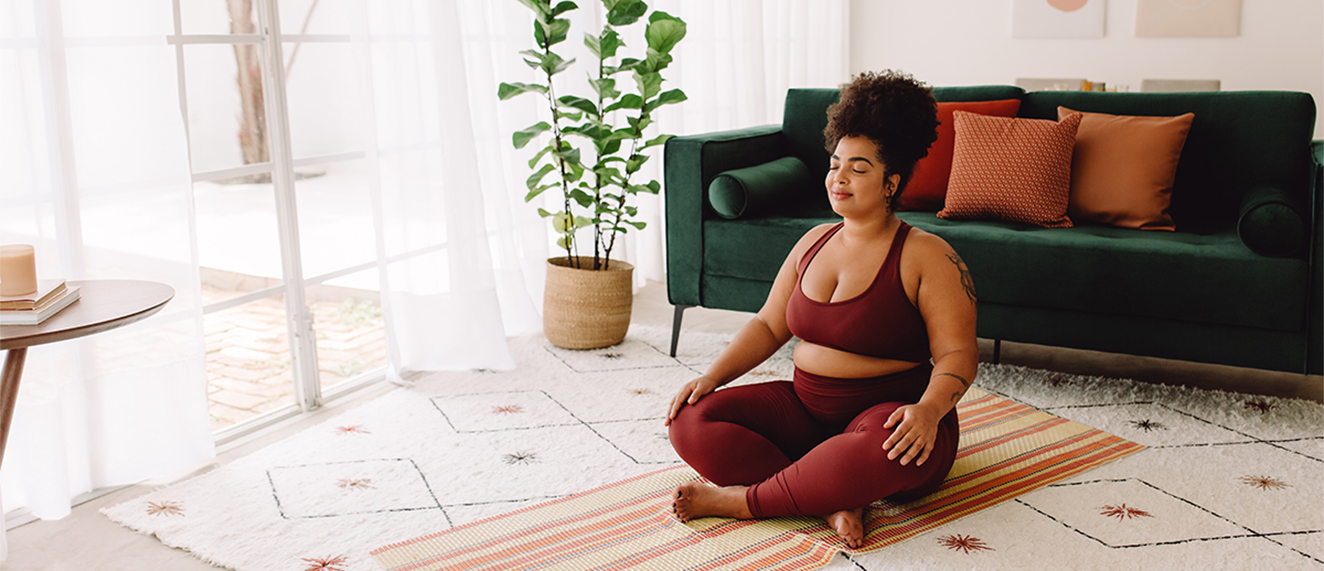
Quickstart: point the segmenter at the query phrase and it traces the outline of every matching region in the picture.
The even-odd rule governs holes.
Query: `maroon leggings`
[[[921,467],[913,460],[904,467],[881,447],[893,431],[882,427],[898,407],[918,401],[927,386],[932,367],[926,363],[903,372],[875,378],[843,379],[815,375],[796,369],[793,382],[781,381],[726,388],[704,396],[697,404],[684,406],[670,425],[670,439],[677,453],[700,474],[718,486],[748,485],[747,504],[754,517],[827,515],[836,511],[861,507],[883,498],[904,501],[936,491],[952,467],[958,444],[959,430],[955,408],[940,420],[934,449]]]

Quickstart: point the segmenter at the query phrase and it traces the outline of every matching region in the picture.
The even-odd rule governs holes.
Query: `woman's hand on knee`
[[[674,397],[664,426],[668,426],[675,418],[682,406],[686,404],[695,404],[705,395],[714,391],[719,386],[717,382],[707,377],[701,377],[685,384]]]
[[[912,404],[897,408],[884,424],[884,428],[895,428],[891,436],[882,444],[882,448],[889,451],[888,460],[901,459],[900,463],[904,466],[917,457],[916,466],[922,465],[928,458],[935,445],[938,424],[941,417],[935,410],[923,404]]]

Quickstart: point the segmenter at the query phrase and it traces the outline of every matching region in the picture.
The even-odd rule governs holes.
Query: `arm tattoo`
[[[963,384],[964,388],[968,389],[971,385],[971,381],[967,380],[961,376],[951,373],[940,373],[934,377],[947,376],[953,377],[958,380]]]
[[[953,251],[947,255],[950,261],[956,265],[961,275],[961,283],[965,290],[972,304],[976,304],[977,296],[973,278],[968,268],[961,257]]]
[[[964,391],[955,391],[951,396],[951,403],[954,405],[959,402],[959,401],[963,395]]]

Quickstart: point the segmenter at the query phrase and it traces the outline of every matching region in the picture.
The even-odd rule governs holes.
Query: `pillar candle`
[[[16,244],[0,246],[0,296],[15,296],[34,293],[38,290],[35,262],[35,254],[33,246]]]

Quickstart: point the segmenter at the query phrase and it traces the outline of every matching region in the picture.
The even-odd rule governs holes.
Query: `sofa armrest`
[[[1309,258],[1311,266],[1310,277],[1312,282],[1309,286],[1310,301],[1308,306],[1309,318],[1307,325],[1310,329],[1307,350],[1307,373],[1316,375],[1324,374],[1324,306],[1324,266],[1324,140],[1313,140],[1311,146],[1314,168],[1312,172],[1310,207],[1311,216],[1310,227],[1312,232]]]
[[[700,289],[703,255],[703,220],[715,216],[708,204],[707,189],[713,178],[722,172],[761,164],[789,155],[789,143],[779,124],[672,138],[666,142],[664,152],[664,186],[667,278],[669,301],[676,305],[701,305]]]

